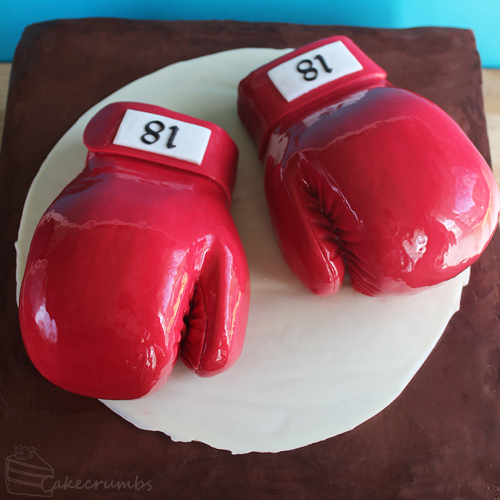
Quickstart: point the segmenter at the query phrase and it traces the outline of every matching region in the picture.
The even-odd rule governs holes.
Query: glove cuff
[[[308,111],[312,112],[330,103],[339,96],[355,88],[360,90],[367,87],[387,85],[386,72],[361,51],[350,39],[342,36],[335,36],[315,42],[293,51],[255,70],[240,82],[238,93],[238,114],[257,146],[262,161],[266,151],[271,132],[288,117]]]
[[[104,107],[90,120],[84,132],[83,142],[90,152],[120,155],[192,172],[209,178],[218,184],[225,192],[229,205],[236,178],[238,151],[235,143],[223,129],[212,123],[171,111],[161,107],[142,103],[126,102],[117,102]]]

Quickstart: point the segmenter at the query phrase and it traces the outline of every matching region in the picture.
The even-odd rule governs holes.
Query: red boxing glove
[[[368,58],[350,39],[338,36],[319,41],[292,52],[254,71],[239,84],[238,114],[253,138],[265,165],[265,188],[270,213],[281,250],[289,266],[308,288],[316,294],[331,295],[341,287],[346,266],[356,290],[368,295],[403,293],[450,279],[471,265],[480,255],[497,227],[499,212],[498,188],[491,171],[479,152],[451,117],[433,103],[409,91],[392,87],[387,81],[385,71]]]
[[[30,249],[20,295],[20,323],[26,349],[36,368],[53,383],[69,391],[92,397],[110,399],[128,399],[141,397],[161,387],[169,376],[179,355],[187,366],[199,375],[208,376],[224,371],[236,361],[242,349],[249,308],[249,275],[245,254],[229,210],[236,172],[237,148],[226,132],[213,124],[150,105],[131,103],[114,103],[101,110],[89,123],[84,134],[84,142],[89,151],[85,168],[63,191],[47,210],[37,226]]]

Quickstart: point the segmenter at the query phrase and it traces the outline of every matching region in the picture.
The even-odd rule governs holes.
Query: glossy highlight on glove
[[[30,249],[20,295],[20,324],[26,349],[36,368],[53,383],[72,392],[102,399],[131,399],[141,397],[158,389],[165,383],[178,357],[199,376],[211,376],[226,370],[236,361],[242,350],[249,308],[249,275],[245,254],[229,210],[237,163],[237,148],[227,134],[216,125],[153,106],[136,103],[114,103],[102,109],[89,123],[83,137],[89,151],[84,171],[67,186],[47,210],[37,226]],[[128,109],[155,115],[148,123],[161,121],[156,116],[177,120],[181,128],[171,145],[181,147],[183,123],[194,124],[208,130],[209,140],[199,165],[174,158],[115,144],[113,140]],[[168,145],[167,129],[159,138]],[[150,130],[158,131],[161,127],[155,124]]]
[[[269,210],[280,247],[289,266],[308,288],[316,294],[330,295],[339,290],[347,269],[355,289],[367,295],[410,293],[452,278],[472,264],[485,248],[497,226],[500,206],[498,188],[490,168],[472,143],[452,118],[435,104],[409,91],[393,87],[386,79],[386,73],[346,37],[332,37],[301,48],[254,71],[239,84],[238,114],[255,141],[265,166],[265,187]],[[289,66],[282,80],[291,86],[287,80],[315,68],[317,74],[331,70],[332,76],[326,76],[324,84],[305,90],[303,80],[298,90],[279,90],[271,78],[275,69]],[[323,55],[340,43],[361,65],[336,61]],[[339,66],[346,71],[333,74]]]

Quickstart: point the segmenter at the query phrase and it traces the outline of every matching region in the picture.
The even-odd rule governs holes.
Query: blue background
[[[449,26],[474,29],[483,67],[500,67],[500,0],[452,0],[308,0],[140,0],[0,0],[0,61],[11,61],[15,47],[21,36],[24,27],[32,23],[60,18],[99,17],[121,17],[134,19],[193,20],[227,20],[285,22],[309,24],[338,24],[373,27],[404,28],[419,26]]]

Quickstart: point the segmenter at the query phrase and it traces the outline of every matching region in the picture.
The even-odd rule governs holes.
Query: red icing
[[[486,162],[459,126],[435,104],[409,91],[392,87],[385,79],[385,73],[346,37],[332,37],[299,49],[256,70],[240,83],[238,107],[239,115],[255,141],[266,167],[265,182],[267,200],[275,231],[283,254],[290,267],[309,289],[318,294],[329,295],[340,289],[346,267],[356,290],[369,295],[410,292],[420,287],[433,285],[453,277],[471,265],[479,256],[489,241],[498,222],[499,196],[497,184]],[[283,98],[267,75],[268,70],[298,55],[341,39],[365,69],[319,87],[290,102]]]
[[[209,376],[224,371],[236,361],[242,349],[249,307],[249,277],[245,254],[228,208],[236,168],[237,148],[227,134],[215,125],[202,122],[213,131],[201,166],[156,155],[152,156],[110,144],[126,107],[133,108],[199,124],[198,120],[153,106],[128,103],[117,103],[104,108],[90,122],[85,132],[85,141],[90,150],[84,171],[67,186],[47,210],[38,225],[31,244],[20,296],[20,323],[26,349],[33,363],[46,378],[64,389],[88,396],[109,399],[127,399],[141,397],[161,387],[167,379],[179,355],[187,366],[201,376]]]

